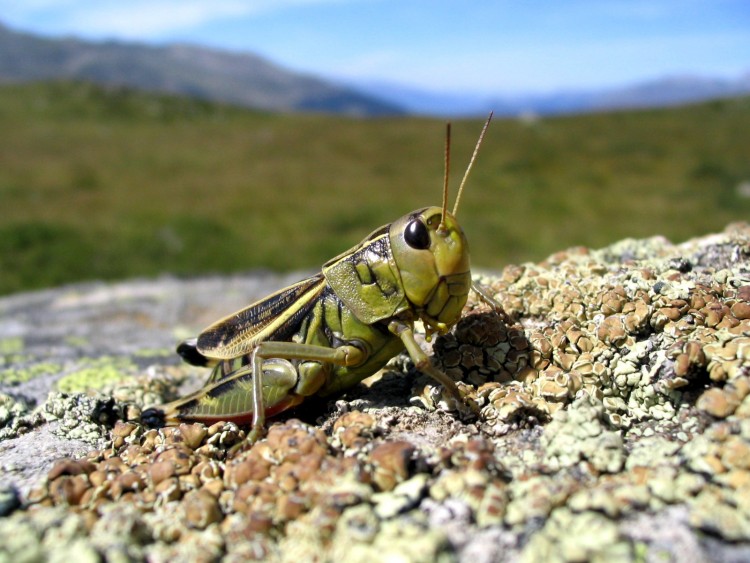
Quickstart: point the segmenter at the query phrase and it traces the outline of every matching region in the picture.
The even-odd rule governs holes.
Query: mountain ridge
[[[156,92],[180,94],[269,111],[318,111],[354,115],[389,115],[403,113],[398,106],[353,89],[335,84],[314,76],[287,70],[259,56],[185,44],[154,46],[116,41],[90,42],[71,37],[54,39],[16,31],[0,24],[0,82],[21,82],[55,79],[86,80],[110,86],[124,86]]]
[[[56,79],[89,81],[108,86],[123,86],[153,92],[183,95],[267,111],[323,112],[347,115],[374,116],[412,114],[416,115],[469,117],[485,115],[491,110],[502,116],[550,115],[626,109],[664,107],[750,94],[750,71],[736,78],[724,78],[700,76],[664,76],[618,87],[560,90],[546,93],[504,94],[453,93],[436,91],[384,81],[367,80],[355,81],[323,77],[287,69],[254,53],[232,51],[183,43],[173,43],[161,46],[114,40],[94,42],[71,37],[51,38],[14,30],[0,22],[0,83]]]
[[[349,85],[365,93],[377,92],[380,97],[402,107],[410,113],[434,116],[457,115],[469,117],[486,115],[491,110],[497,115],[520,116],[527,114],[552,115],[571,113],[584,113],[613,110],[667,107],[750,94],[750,71],[735,78],[712,77],[696,75],[678,75],[661,77],[622,86],[596,89],[562,89],[544,93],[531,93],[511,95],[500,95],[469,93],[442,92],[405,86],[401,84],[381,81],[365,81]]]

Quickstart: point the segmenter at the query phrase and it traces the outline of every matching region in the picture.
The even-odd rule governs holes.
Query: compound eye
[[[429,248],[431,242],[428,230],[424,223],[422,221],[415,219],[408,223],[404,235],[404,239],[409,246],[415,249],[425,250]]]

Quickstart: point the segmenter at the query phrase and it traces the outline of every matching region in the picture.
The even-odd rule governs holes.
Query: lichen
[[[588,511],[576,513],[564,508],[559,508],[553,512],[540,532],[534,535],[523,551],[521,561],[530,563],[539,561],[556,562],[588,561],[595,562],[631,562],[634,558],[634,547],[622,537],[615,522],[598,512]]]
[[[7,439],[16,437],[29,431],[44,422],[43,416],[37,412],[32,412],[28,405],[21,401],[17,401],[5,394],[0,394],[0,441]]]
[[[7,385],[14,385],[32,380],[36,378],[59,373],[61,369],[61,365],[57,363],[43,361],[41,362],[27,363],[27,365],[20,367],[10,367],[0,372],[0,383]],[[25,362],[17,362],[22,364]]]
[[[0,356],[5,356],[14,355],[20,353],[24,348],[24,342],[22,338],[18,337],[12,337],[10,338],[6,338],[0,339]]]
[[[546,449],[547,456],[544,461],[551,471],[556,471],[583,463],[590,464],[597,472],[617,473],[622,467],[625,460],[624,444],[620,432],[609,430],[603,422],[604,408],[601,402],[584,394],[568,408],[557,412],[550,423],[545,429],[542,439],[542,447]]]
[[[101,357],[85,360],[73,371],[58,380],[56,386],[59,391],[65,393],[73,393],[96,389],[119,382],[137,372],[137,366],[130,359],[123,357]]]
[[[95,397],[83,394],[51,393],[47,400],[42,407],[42,416],[49,421],[55,421],[59,424],[51,431],[61,437],[78,440],[93,445],[101,445],[108,436],[116,420],[126,418],[125,407],[116,403],[114,399],[105,397]]]

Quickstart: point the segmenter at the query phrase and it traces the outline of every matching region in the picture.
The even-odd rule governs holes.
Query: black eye
[[[415,249],[428,249],[431,243],[429,233],[423,222],[415,219],[410,222],[407,226],[404,235],[404,239],[409,246]]]

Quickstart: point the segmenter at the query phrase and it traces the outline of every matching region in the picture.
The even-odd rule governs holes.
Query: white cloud
[[[665,36],[660,35],[591,39],[574,43],[555,38],[544,41],[534,38],[523,43],[510,42],[484,50],[473,51],[463,45],[442,53],[439,57],[429,56],[429,51],[413,49],[406,51],[387,49],[340,56],[336,62],[316,69],[320,73],[334,76],[341,80],[365,81],[372,79],[426,89],[440,90],[446,93],[468,91],[483,94],[545,92],[564,89],[614,87],[669,75],[694,74],[735,76],[748,68],[747,58],[740,54],[746,52],[750,37],[745,33],[700,32]],[[720,66],[715,59],[712,50],[739,53],[735,58],[725,57]]]
[[[48,30],[94,37],[114,37],[132,39],[143,39],[156,38],[162,35],[192,29],[205,24],[230,18],[247,17],[307,5],[336,3],[344,0],[134,0],[126,2],[118,0],[25,0],[21,2],[14,0],[0,0],[0,12],[5,20],[20,27],[34,27],[35,22],[44,21]]]
[[[87,34],[114,36],[126,38],[153,38],[163,34],[190,28],[213,21],[229,17],[246,16],[253,9],[249,3],[231,0],[224,0],[210,3],[201,0],[181,1],[170,0],[152,1],[146,0],[126,3],[116,2],[98,3],[96,8],[88,10],[76,10],[69,15],[68,27]]]

